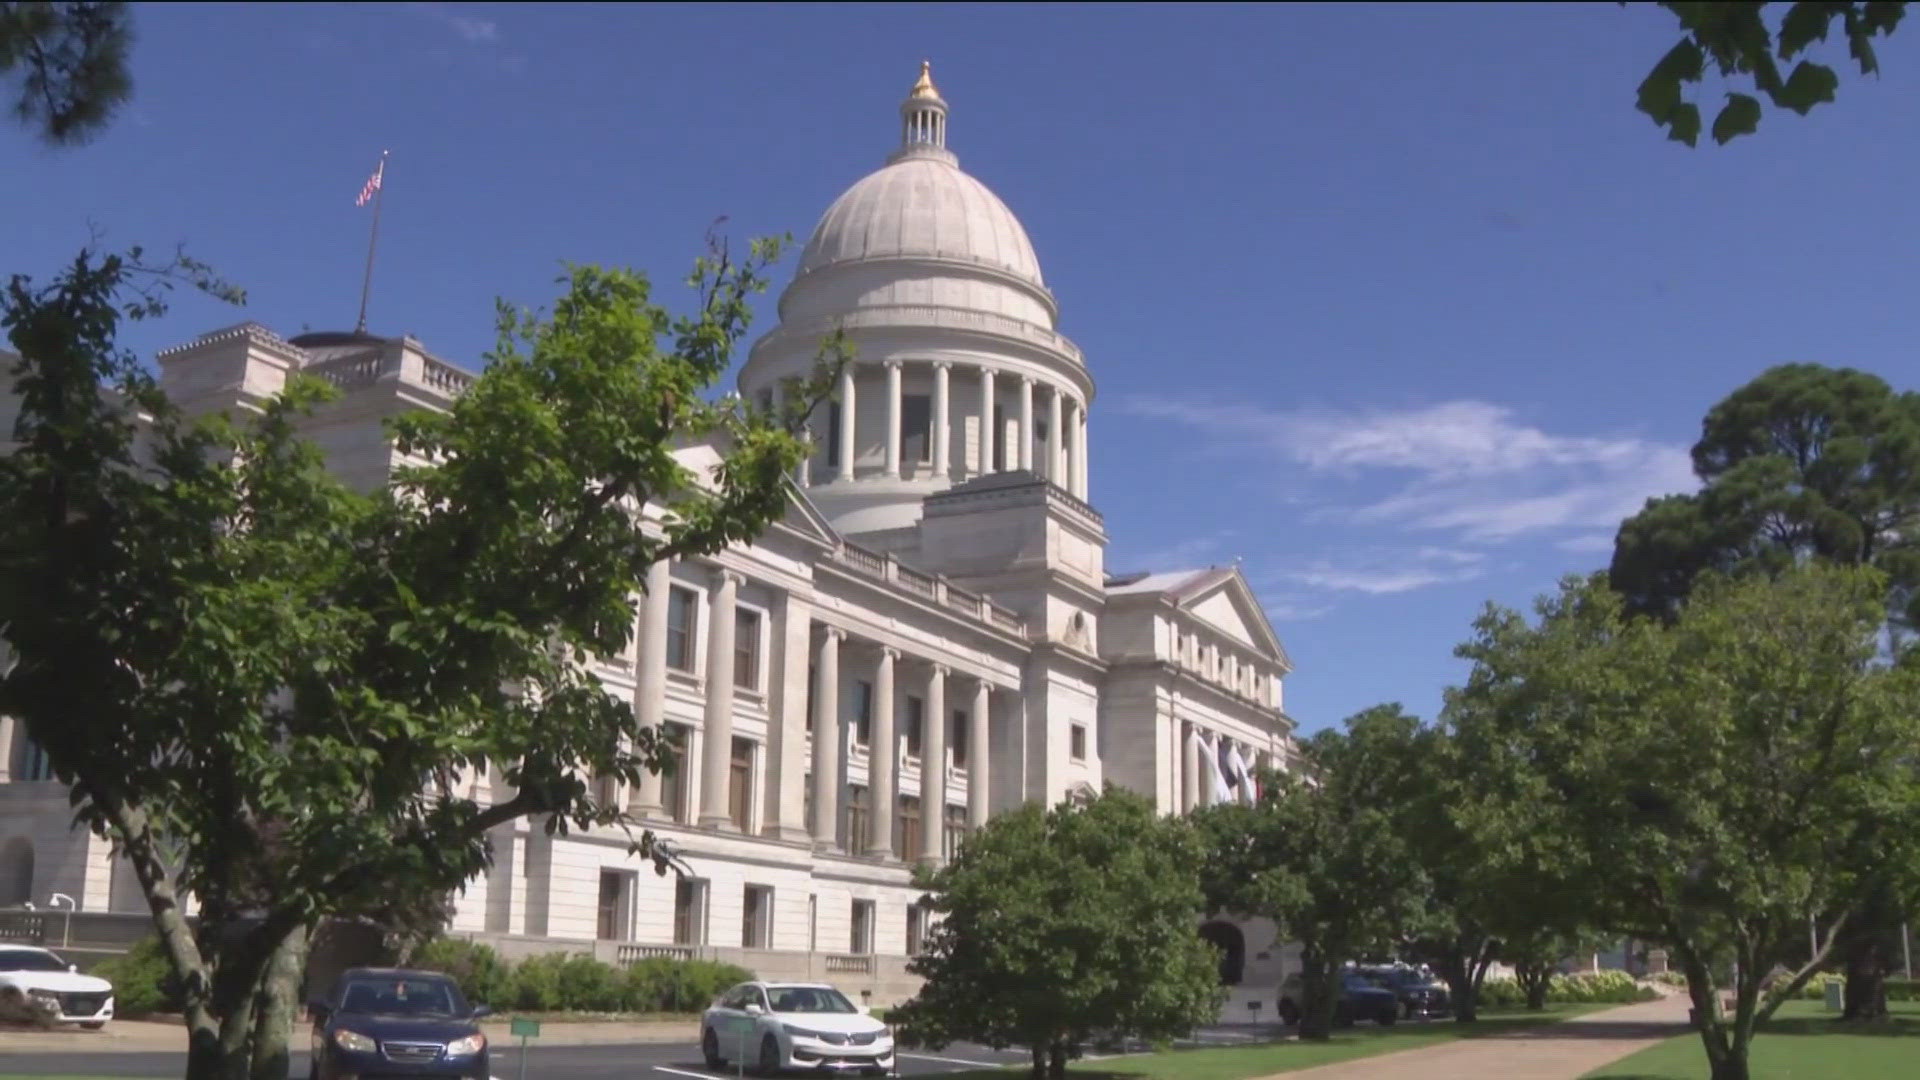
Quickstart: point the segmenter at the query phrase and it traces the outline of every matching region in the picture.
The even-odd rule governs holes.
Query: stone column
[[[869,792],[872,805],[869,843],[865,855],[891,858],[897,781],[896,704],[894,690],[894,672],[898,651],[884,646],[880,651],[874,686],[874,710],[869,751]]]
[[[1198,745],[1190,724],[1183,724],[1178,727],[1179,747],[1179,758],[1182,764],[1183,784],[1181,807],[1183,812],[1193,810],[1199,806],[1200,783],[1201,777]]]
[[[1046,463],[1045,476],[1057,486],[1067,487],[1067,479],[1064,473],[1064,436],[1063,395],[1058,388],[1053,388],[1048,395],[1048,428],[1046,444]]]
[[[898,478],[901,474],[902,424],[902,372],[900,362],[890,360],[885,363],[886,375],[886,442],[885,475],[890,478]]]
[[[634,709],[638,727],[654,729],[658,735],[665,735],[665,697],[667,677],[666,637],[671,577],[669,562],[662,558],[648,568],[644,595],[641,606]],[[634,792],[630,811],[639,816],[662,816],[662,781],[659,774],[649,771],[643,775]]]
[[[850,361],[842,366],[839,377],[840,429],[838,433],[839,453],[838,480],[848,483],[854,479],[855,473],[857,399],[853,365]]]
[[[948,736],[950,718],[947,714],[946,699],[947,668],[935,663],[931,668],[926,691],[922,738],[923,746],[921,771],[922,861],[938,863],[944,856],[945,809],[947,800]]]
[[[837,836],[840,810],[841,738],[842,719],[839,704],[839,660],[842,631],[830,626],[825,628],[818,645],[813,708],[812,778],[814,816],[812,831],[815,849],[832,850],[838,849]]]
[[[811,839],[805,821],[806,774],[808,762],[806,734],[812,617],[812,601],[808,596],[782,592],[777,603],[776,619],[780,630],[779,672],[777,710],[770,719],[769,782],[766,786],[770,823],[763,831],[788,842],[806,842]]]
[[[981,368],[981,414],[980,429],[981,439],[978,475],[986,475],[995,472],[994,451],[1000,437],[997,415],[997,406],[994,371],[989,368]]]
[[[715,568],[708,609],[707,657],[705,686],[704,747],[699,823],[700,827],[736,830],[729,811],[732,731],[732,711],[734,699],[735,603],[742,577],[733,571]]]
[[[1021,381],[1019,404],[1019,434],[1017,464],[1020,469],[1030,471],[1034,469],[1033,451],[1034,433],[1034,382],[1033,378],[1022,376]]]
[[[1074,480],[1074,495],[1086,500],[1089,493],[1089,471],[1087,434],[1088,430],[1087,406],[1083,403],[1076,408],[1076,417],[1074,425],[1074,457],[1075,461]]]
[[[15,720],[12,716],[0,715],[0,783],[10,782],[15,728]]]
[[[934,365],[934,387],[931,412],[933,470],[935,478],[946,479],[950,476],[950,392],[950,363],[939,362]]]
[[[973,704],[968,720],[968,817],[970,829],[977,830],[984,827],[988,817],[989,797],[989,737],[992,688],[984,678],[976,686]]]

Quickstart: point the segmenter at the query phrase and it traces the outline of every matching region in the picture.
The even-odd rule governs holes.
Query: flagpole
[[[375,188],[374,197],[375,206],[371,228],[369,248],[363,280],[363,286],[356,328],[356,333],[364,333],[366,328],[366,311],[376,248],[384,190],[384,168],[388,152],[383,150],[382,157],[378,167],[378,175],[380,182]]]

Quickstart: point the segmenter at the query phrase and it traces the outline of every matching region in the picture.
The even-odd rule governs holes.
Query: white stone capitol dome
[[[863,178],[841,195],[824,214],[801,255],[799,273],[806,274],[851,261],[900,258],[955,259],[998,268],[1044,289],[1039,262],[1025,230],[1010,209],[982,183],[959,169],[950,157],[911,153]]]

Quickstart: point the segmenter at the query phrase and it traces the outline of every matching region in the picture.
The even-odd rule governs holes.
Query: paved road
[[[526,1076],[543,1080],[668,1080],[679,1078],[734,1078],[734,1071],[714,1072],[705,1069],[697,1046],[649,1044],[531,1048],[527,1055]],[[178,1078],[184,1054],[119,1052],[87,1054],[52,1053],[10,1054],[0,1069],[0,1077],[12,1071],[37,1076],[125,1077]],[[1025,1058],[1017,1052],[997,1052],[983,1047],[953,1046],[938,1052],[900,1052],[899,1071],[902,1076],[928,1076],[977,1068],[1020,1063]],[[518,1080],[521,1065],[517,1046],[495,1053],[494,1071],[499,1080]],[[293,1075],[304,1080],[309,1065],[305,1053],[295,1055]]]

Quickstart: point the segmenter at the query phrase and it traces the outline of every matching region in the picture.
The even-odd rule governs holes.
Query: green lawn
[[[1175,1050],[1099,1061],[1082,1061],[1070,1066],[1069,1075],[1086,1080],[1239,1080],[1426,1046],[1458,1039],[1500,1034],[1617,1006],[1607,1005],[1552,1005],[1545,1013],[1509,1012],[1484,1013],[1477,1024],[1463,1025],[1447,1021],[1402,1024],[1383,1028],[1368,1023],[1342,1030],[1326,1043],[1288,1042],[1232,1047]],[[981,1070],[946,1075],[944,1080],[1007,1080],[1008,1070]]]
[[[1753,1080],[1850,1080],[1854,1078],[1905,1077],[1920,1074],[1920,1003],[1892,1003],[1890,1021],[1871,1025],[1841,1025],[1817,1002],[1790,1001],[1753,1040],[1751,1063]],[[1709,1075],[1704,1049],[1698,1035],[1676,1037],[1589,1074],[1584,1080],[1703,1080]]]

